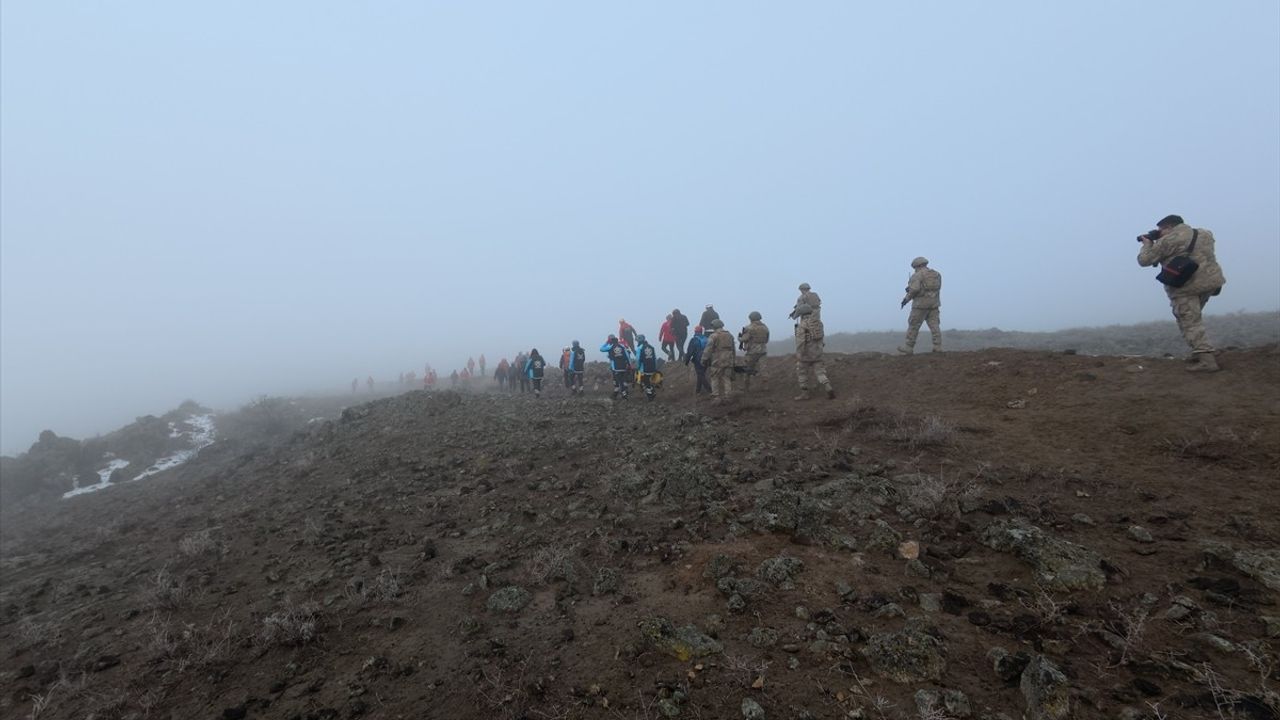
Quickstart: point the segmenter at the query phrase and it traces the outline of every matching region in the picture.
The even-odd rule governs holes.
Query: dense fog
[[[1213,231],[1228,284],[1208,313],[1280,308],[1280,6],[1270,3],[928,5],[661,3],[641,6],[414,4],[362,6],[4,3],[0,43],[0,451],[20,453],[46,428],[80,438],[192,399],[228,408],[261,394],[348,392],[352,378],[389,382],[429,364],[443,375],[484,353],[490,364],[533,347],[552,354],[575,338],[593,350],[623,317],[651,336],[673,307],[694,318],[711,302],[732,329],[757,309],[783,338],[800,281],[822,294],[827,332],[902,329],[907,313],[898,307],[913,256],[925,255],[944,276],[943,327],[1037,330],[1173,319],[1152,270],[1137,267],[1135,237],[1170,212]]]

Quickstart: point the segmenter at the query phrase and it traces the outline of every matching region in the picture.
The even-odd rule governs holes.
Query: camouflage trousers
[[[759,370],[763,359],[766,353],[748,353],[745,357],[743,387],[744,391],[749,391],[751,386],[752,378]]]
[[[1214,293],[1205,293],[1199,295],[1177,296],[1170,298],[1172,312],[1177,322],[1178,327],[1184,339],[1190,347],[1193,353],[1211,353],[1215,351],[1208,339],[1202,320],[1202,309]]]
[[[940,325],[940,315],[939,308],[913,308],[909,316],[905,345],[908,348],[914,348],[922,324],[927,323],[931,334],[933,349],[940,352],[942,348],[942,337]]]
[[[808,391],[808,376],[811,369],[818,385],[819,385],[830,391],[831,384],[825,371],[825,363],[821,359],[814,361],[797,361],[797,374],[800,391]]]
[[[732,385],[733,367],[710,367],[707,372],[710,380],[712,398],[727,397],[732,394]]]

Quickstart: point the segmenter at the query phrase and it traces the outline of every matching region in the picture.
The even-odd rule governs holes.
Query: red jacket
[[[670,320],[665,320],[661,326],[659,333],[659,339],[661,344],[676,343],[676,338],[671,328],[671,324]]]

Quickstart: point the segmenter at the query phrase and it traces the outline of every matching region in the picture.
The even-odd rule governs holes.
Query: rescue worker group
[[[612,379],[614,399],[627,400],[633,385],[638,386],[648,400],[654,400],[661,385],[664,361],[692,365],[696,373],[695,394],[709,394],[714,404],[731,398],[736,375],[741,375],[742,390],[747,393],[766,353],[771,334],[759,311],[749,313],[749,323],[738,333],[736,342],[712,305],[708,304],[689,337],[689,318],[676,309],[666,316],[659,332],[660,352],[625,319],[620,319],[618,334],[610,334],[598,351],[605,354]],[[1216,258],[1214,235],[1207,229],[1189,227],[1179,215],[1169,215],[1159,220],[1155,229],[1137,237],[1141,245],[1137,259],[1140,266],[1161,268],[1156,278],[1166,291],[1178,328],[1192,351],[1187,369],[1194,372],[1218,372],[1215,350],[1205,334],[1201,311],[1210,298],[1219,295],[1226,280]],[[810,399],[811,380],[831,400],[837,396],[823,366],[824,328],[821,317],[821,298],[804,282],[789,317],[794,321],[799,401]],[[911,305],[906,338],[898,353],[913,355],[920,327],[928,324],[934,353],[942,350],[940,316],[942,277],[923,256],[911,261],[912,271],[900,307]],[[513,363],[502,358],[492,375],[500,389],[541,394],[548,364],[537,349],[516,354]],[[563,349],[558,363],[567,389],[574,395],[583,395],[587,352],[577,340]],[[452,387],[470,386],[474,379],[488,379],[484,355],[448,376]],[[423,387],[434,389],[439,378],[428,365],[423,376]],[[416,372],[400,375],[400,386],[416,386]],[[376,390],[373,377],[366,379],[368,392]],[[359,389],[359,379],[351,381],[352,394]],[[744,362],[738,362],[737,350],[744,352]]]
[[[623,318],[615,335],[610,333],[598,351],[604,354],[611,377],[613,399],[627,401],[634,386],[651,402],[662,386],[664,363],[681,363],[695,369],[695,395],[709,394],[712,404],[727,401],[733,396],[738,375],[743,393],[750,393],[752,381],[766,355],[771,333],[759,311],[752,311],[735,341],[713,305],[707,304],[690,336],[690,319],[677,308],[667,315],[658,333],[659,350]],[[794,324],[799,393],[795,400],[809,400],[811,385],[821,389],[830,400],[837,397],[823,363],[825,329],[821,318],[821,299],[808,283],[800,283],[798,297],[789,316]],[[942,349],[939,315],[942,274],[928,267],[928,259],[919,256],[912,263],[913,270],[901,306],[912,305],[907,338],[899,353],[912,355],[920,325],[929,324],[934,352]],[[493,370],[492,379],[500,390],[530,392],[540,398],[549,363],[536,349],[517,353],[511,362],[503,358]],[[558,365],[566,389],[573,395],[584,395],[587,351],[577,339],[562,350]],[[452,388],[470,386],[474,380],[488,381],[486,358],[481,354],[478,361],[470,357],[463,368],[452,371],[448,378]],[[439,379],[434,369],[426,367],[421,384],[427,389],[436,388]],[[400,376],[400,386],[418,384],[415,371]],[[376,385],[371,376],[365,382],[371,393]],[[351,380],[352,393],[359,391],[359,380]],[[740,363],[738,351],[744,354]]]

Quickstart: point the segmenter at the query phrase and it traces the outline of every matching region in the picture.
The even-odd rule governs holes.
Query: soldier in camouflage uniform
[[[736,353],[733,336],[725,329],[722,320],[716,319],[710,325],[714,329],[703,352],[702,362],[709,370],[713,402],[719,402],[723,399],[728,399],[732,392],[732,379]]]
[[[738,336],[739,348],[745,352],[745,360],[743,388],[745,393],[750,390],[751,378],[758,372],[761,362],[767,353],[767,347],[770,337],[768,328],[762,321],[762,315],[758,311],[754,311],[749,314],[749,324],[742,329]]]
[[[1178,215],[1168,215],[1157,224],[1157,231],[1138,237],[1142,245],[1137,258],[1138,264],[1144,267],[1162,265],[1178,255],[1189,255],[1199,266],[1189,280],[1180,287],[1165,286],[1179,330],[1192,351],[1190,363],[1186,369],[1195,372],[1214,372],[1219,370],[1213,346],[1209,341],[1202,321],[1202,309],[1211,297],[1217,296],[1225,283],[1224,273],[1216,259],[1214,237],[1211,231],[1204,229],[1193,229]],[[1195,247],[1189,250],[1194,239]]]
[[[798,319],[796,308],[802,305],[806,305],[810,308],[810,312],[813,321],[821,322],[821,299],[817,293],[811,291],[811,286],[806,282],[799,285],[800,296],[798,298],[789,317],[793,319]]]
[[[794,399],[800,401],[809,399],[808,384],[808,376],[811,369],[818,384],[824,388],[829,399],[835,399],[835,393],[825,371],[823,360],[824,344],[824,327],[815,310],[806,303],[798,303],[791,314],[796,318],[795,333],[797,373],[801,393]]]
[[[914,271],[909,279],[905,294],[900,307],[905,307],[909,301],[912,305],[905,344],[898,348],[899,352],[906,355],[913,354],[919,331],[922,323],[927,323],[931,334],[933,351],[939,353],[942,349],[942,338],[940,324],[940,292],[942,285],[942,277],[940,273],[928,267],[928,260],[923,257],[916,257],[911,264]]]

